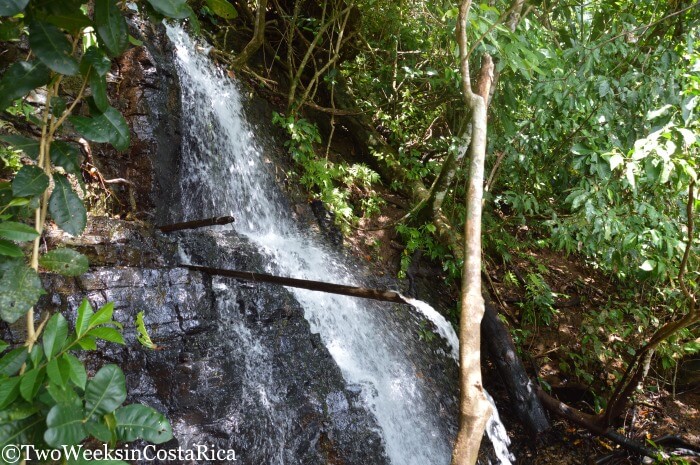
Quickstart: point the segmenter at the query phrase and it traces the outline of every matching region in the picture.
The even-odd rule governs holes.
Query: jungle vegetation
[[[387,205],[389,194],[403,198],[404,216],[381,227],[394,229],[403,249],[397,275],[404,278],[417,256],[439,264],[448,279],[462,282],[462,301],[450,314],[462,337],[463,428],[466,447],[455,449],[454,463],[473,463],[484,426],[478,357],[469,359],[480,347],[478,325],[484,311],[482,294],[502,309],[501,325],[506,325],[520,354],[527,356],[528,340],[556,320],[560,297],[547,283],[548,271],[529,251],[551,251],[606,276],[616,289],[602,308],[580,308],[579,345],[558,348],[557,370],[589,387],[596,401],[587,408],[562,404],[543,379],[534,379],[542,405],[597,434],[605,435],[633,451],[648,451],[648,445],[626,439],[617,422],[635,396],[649,388],[649,368],[665,375],[654,386],[669,388],[677,364],[700,353],[698,296],[700,277],[696,228],[700,84],[700,7],[693,0],[490,1],[360,0],[150,0],[142,2],[153,19],[180,18],[213,45],[212,56],[278,107],[273,121],[288,134],[287,150],[294,165],[293,180],[328,207],[344,234],[356,234]],[[78,253],[63,249],[39,256],[38,245],[47,213],[63,230],[76,235],[85,227],[85,213],[67,177],[80,171],[79,148],[54,138],[61,124],[69,123],[88,140],[128,149],[128,128],[103,91],[110,59],[138,42],[128,35],[125,18],[132,2],[109,0],[55,2],[12,0],[0,7],[0,41],[28,39],[33,53],[6,69],[0,82],[0,108],[4,133],[0,157],[14,180],[2,184],[0,244],[2,288],[22,302],[22,309],[0,300],[0,315],[7,322],[26,316],[28,332],[26,348],[16,348],[1,358],[0,405],[42,403],[33,419],[68,401],[82,403],[87,422],[98,407],[118,419],[125,407],[93,405],[88,397],[91,386],[102,386],[97,378],[88,381],[68,351],[83,338],[113,338],[111,317],[84,307],[81,325],[69,339],[67,324],[58,315],[36,327],[30,309],[42,291],[35,271],[40,267],[81,274],[88,265]],[[521,288],[526,296],[515,319],[504,309],[496,287],[481,278],[497,271],[502,282]],[[31,89],[46,87],[49,102],[37,119],[22,99]],[[41,131],[37,141],[12,133],[12,120],[27,118]],[[109,440],[120,433],[118,421],[78,432]],[[61,388],[84,393],[85,398],[61,397],[40,388],[45,377]],[[77,76],[83,82],[78,95],[63,96],[62,76]],[[76,102],[86,96],[89,88],[90,116],[70,116]],[[59,426],[42,422],[38,431],[49,443]],[[34,241],[33,253],[27,259],[15,242]],[[333,150],[335,139],[351,140],[351,150]],[[527,259],[534,265],[524,274],[517,265]],[[21,152],[35,160],[27,165],[19,162]]]

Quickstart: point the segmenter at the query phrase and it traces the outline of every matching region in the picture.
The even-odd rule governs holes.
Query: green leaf
[[[113,328],[109,327],[98,327],[89,331],[89,335],[99,339],[124,345],[124,339],[120,332]]]
[[[103,76],[107,74],[111,67],[111,62],[101,49],[93,45],[87,49],[82,58],[80,65],[80,72],[86,77],[92,68],[98,75]]]
[[[22,206],[28,205],[30,203],[30,199],[22,198],[13,198],[7,205],[7,207]]]
[[[26,314],[29,309],[35,305],[41,295],[45,293],[40,280],[36,272],[32,269],[23,264],[18,264],[6,271],[0,280],[0,316],[6,323],[13,323],[22,316]]]
[[[42,194],[49,185],[49,178],[41,168],[33,165],[24,165],[17,173],[12,182],[13,195],[17,197],[30,197]]]
[[[653,260],[645,260],[639,268],[643,270],[648,272],[652,271],[655,267],[657,263]]]
[[[0,353],[4,352],[4,351],[11,345],[7,343],[7,342],[0,340]]]
[[[96,421],[89,420],[91,421],[86,422],[85,426],[89,434],[103,442],[108,443],[113,440],[112,432],[106,424]],[[101,464],[104,461],[100,461]]]
[[[24,363],[28,355],[27,348],[25,347],[18,347],[4,355],[0,360],[0,374],[7,376],[13,376],[18,373],[21,367]]]
[[[77,145],[61,141],[51,143],[50,154],[53,165],[62,167],[66,172],[74,174],[79,174],[82,161],[82,156],[80,150]]]
[[[43,345],[46,358],[49,360],[62,349],[66,341],[68,333],[68,323],[62,314],[58,313],[53,315],[46,325],[43,337]]]
[[[42,368],[35,368],[26,372],[21,376],[20,391],[21,396],[28,402],[31,402],[37,394],[45,377],[46,373],[45,368],[41,367]]]
[[[148,0],[152,7],[159,13],[165,16],[176,19],[182,19],[186,18],[190,15],[191,9],[187,5],[186,0]]]
[[[66,232],[74,236],[79,236],[83,231],[87,222],[87,213],[82,201],[73,191],[69,182],[65,176],[56,174],[54,176],[55,187],[49,201],[49,211],[57,225]]]
[[[24,152],[29,157],[35,160],[38,158],[39,152],[39,142],[33,139],[17,135],[0,135],[0,140],[16,149]],[[1,107],[0,111],[2,111]]]
[[[111,55],[116,56],[120,55],[128,46],[128,27],[125,19],[115,0],[95,0],[95,24],[98,37],[105,46]]]
[[[210,9],[218,16],[224,19],[234,19],[238,17],[237,11],[228,1],[224,0],[205,0]]]
[[[9,241],[0,239],[0,255],[3,255],[13,257],[22,257],[24,254],[21,248]]]
[[[65,388],[68,386],[68,382],[70,378],[70,366],[67,361],[61,357],[59,358],[54,358],[49,361],[47,365],[47,373],[50,381],[61,388]]]
[[[90,320],[94,313],[92,307],[89,302],[85,297],[78,308],[78,313],[75,330],[78,337],[81,337],[89,328],[89,324]]]
[[[5,73],[0,81],[0,113],[11,105],[14,100],[24,96],[32,90],[46,84],[50,81],[50,70],[43,64],[39,61],[25,62],[27,61],[18,61],[10,66]]]
[[[89,324],[89,328],[93,328],[99,325],[111,322],[114,308],[114,302],[109,302],[99,309],[97,313],[90,317]]]
[[[109,102],[106,87],[106,79],[104,76],[100,76],[95,72],[90,73],[89,81],[94,103],[98,110],[102,112],[106,111],[109,107]]]
[[[74,32],[91,25],[92,24],[89,18],[79,10],[75,11],[65,12],[49,15],[44,18],[47,22],[68,31]]]
[[[56,404],[67,406],[74,406],[75,408],[82,409],[82,401],[71,386],[60,386],[53,383],[48,384],[47,391]]]
[[[88,383],[85,392],[85,406],[88,413],[88,417],[94,414],[101,415],[114,411],[118,407],[126,400],[126,393],[125,378],[121,369],[117,365],[110,364],[101,368],[94,377]]]
[[[157,346],[153,342],[150,337],[145,326],[144,315],[144,311],[138,311],[136,318],[137,340],[145,347],[149,349],[155,349]]]
[[[80,116],[74,116],[69,118],[75,129],[83,135],[87,139],[95,142],[110,143],[118,150],[123,151],[128,148],[130,141],[130,137],[128,125],[122,115],[113,107],[109,107],[105,112],[91,118]]]
[[[5,221],[0,224],[0,237],[15,241],[31,241],[40,235],[35,229],[25,224],[11,221]]]
[[[61,358],[65,360],[70,370],[69,375],[71,380],[75,385],[84,390],[86,385],[87,379],[87,374],[84,366],[82,362],[76,357],[70,353],[64,353]]]
[[[140,438],[155,444],[160,444],[169,441],[173,437],[170,423],[164,416],[152,408],[141,404],[133,404],[119,408],[115,413],[115,417],[117,422],[117,432],[119,439],[126,442],[130,442]]]
[[[32,366],[39,366],[42,362],[44,358],[44,353],[42,345],[36,343],[33,347],[31,352],[29,356]]]
[[[29,2],[29,0],[3,0],[0,4],[0,16],[13,16],[23,11]]]
[[[74,250],[66,248],[59,248],[44,254],[39,260],[41,266],[51,271],[53,271],[65,276],[78,276],[87,272],[89,264],[86,256]]]
[[[29,26],[29,42],[32,50],[41,61],[52,70],[61,74],[68,75],[73,75],[78,74],[79,70],[78,62],[71,55],[72,48],[70,43],[62,32],[55,25],[37,21],[32,21]]]
[[[94,338],[92,337],[84,337],[78,341],[78,345],[84,350],[96,350],[97,348],[96,342]]]
[[[11,403],[19,396],[19,389],[20,377],[14,377],[6,379],[0,380],[0,409],[4,409]]]
[[[141,46],[144,44],[143,41],[139,40],[134,37],[130,35],[129,36],[129,43],[135,46]]]
[[[44,438],[45,442],[53,447],[58,447],[66,445],[78,445],[87,435],[83,422],[84,412],[80,409],[73,406],[68,406],[58,404],[51,408],[46,418],[46,423],[49,428],[45,431]]]

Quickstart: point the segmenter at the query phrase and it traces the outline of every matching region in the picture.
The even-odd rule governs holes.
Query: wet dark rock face
[[[247,241],[218,226],[207,231],[162,235],[151,226],[179,220],[179,190],[178,175],[179,145],[179,98],[176,77],[167,60],[169,44],[149,26],[134,24],[131,29],[154,46],[134,48],[117,62],[119,84],[114,97],[132,127],[132,148],[122,155],[104,147],[96,147],[94,155],[105,177],[123,177],[135,183],[111,186],[121,202],[132,206],[131,215],[149,222],[90,217],[87,231],[77,239],[55,230],[47,231],[47,246],[68,245],[89,256],[92,269],[79,278],[67,278],[45,273],[41,276],[49,293],[40,300],[39,311],[62,311],[73,324],[79,303],[86,296],[96,309],[108,301],[115,304],[114,318],[123,324],[126,346],[100,343],[101,353],[86,353],[90,377],[105,363],[117,363],[125,371],[130,402],[145,402],[167,415],[173,427],[175,439],[160,448],[193,448],[196,443],[219,449],[235,449],[240,464],[384,464],[388,462],[375,420],[359,400],[360,387],[349,386],[318,335],[312,333],[300,306],[284,288],[248,284],[194,272],[179,265],[182,246],[201,263],[221,263],[237,269],[262,270],[262,257]],[[138,311],[144,311],[146,324],[157,350],[146,349],[137,342],[134,322]],[[3,335],[10,340],[22,340],[21,333],[6,327]],[[225,233],[226,250],[222,252],[218,240]]]
[[[101,226],[88,231],[80,248],[93,256],[93,263],[99,263],[102,251],[96,234],[110,224],[138,259],[137,263],[120,262],[120,266],[95,266],[87,274],[75,279],[46,274],[45,284],[50,293],[42,300],[43,307],[63,308],[71,323],[81,299],[87,297],[96,308],[109,301],[115,303],[115,319],[124,325],[126,347],[103,343],[101,355],[89,354],[88,363],[92,373],[106,363],[118,363],[126,373],[129,401],[146,403],[165,413],[172,423],[176,440],[161,447],[193,448],[197,444],[206,444],[216,449],[235,449],[238,463],[363,464],[386,464],[381,440],[374,419],[364,408],[359,398],[360,389],[346,384],[337,366],[317,335],[312,333],[299,305],[285,289],[271,286],[259,286],[206,275],[173,265],[177,259],[172,250],[183,246],[196,258],[225,257],[231,267],[258,270],[263,260],[254,248],[231,232],[180,233],[169,239],[159,234],[143,235],[149,232],[131,222],[102,219],[93,223]],[[159,349],[149,350],[138,344],[134,323],[137,311],[144,311],[149,333]],[[228,246],[223,254],[218,245],[223,234]],[[155,256],[151,247],[162,250],[162,256]]]

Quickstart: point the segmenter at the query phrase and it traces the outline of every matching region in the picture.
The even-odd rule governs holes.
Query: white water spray
[[[237,216],[236,231],[247,236],[268,257],[266,271],[298,278],[356,285],[356,270],[293,222],[273,178],[265,168],[263,152],[242,112],[240,93],[235,84],[213,65],[179,26],[167,26],[167,33],[176,48],[176,62],[181,82],[183,131],[182,188],[188,195],[183,200],[183,210],[187,219],[229,214]],[[375,305],[356,299],[292,288],[293,293],[302,306],[313,331],[318,333],[349,383],[362,386],[362,398],[374,415],[381,430],[387,454],[394,465],[445,465],[450,462],[451,440],[448,428],[435,407],[435,399],[429,395],[423,377],[404,352],[404,335],[389,331]],[[457,342],[453,329],[451,337],[433,309],[429,315],[454,347]]]
[[[507,434],[505,427],[501,421],[499,414],[492,396],[484,390],[487,400],[492,404],[492,414],[486,426],[486,432],[494,448],[495,453],[502,465],[510,465],[514,459],[508,448],[510,444],[510,439]],[[413,306],[435,325],[437,331],[448,343],[451,349],[451,356],[455,361],[459,361],[459,340],[451,324],[439,313],[431,306],[425,302],[419,300],[406,297],[401,294],[401,298],[407,303]]]

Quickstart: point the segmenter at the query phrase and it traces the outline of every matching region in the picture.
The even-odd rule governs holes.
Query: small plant
[[[302,185],[313,193],[330,208],[339,227],[347,233],[350,225],[356,223],[359,217],[368,217],[378,212],[384,202],[371,187],[373,183],[379,182],[379,175],[368,167],[361,164],[350,164],[332,161],[327,158],[319,158],[316,152],[315,144],[320,144],[321,137],[315,124],[294,115],[284,116],[275,112],[272,121],[286,130],[290,138],[285,144],[290,154],[300,169],[299,179]],[[351,198],[357,192],[361,193],[357,201],[353,202]]]
[[[5,354],[0,359],[0,421],[2,425],[0,437],[0,448],[12,444],[45,444],[49,447],[64,450],[63,446],[78,445],[87,438],[93,438],[114,448],[120,442],[129,442],[140,438],[159,445],[173,438],[170,424],[164,416],[150,407],[140,404],[122,405],[127,397],[124,373],[117,365],[109,364],[102,367],[89,379],[83,363],[76,355],[83,351],[96,351],[98,339],[124,345],[120,324],[112,319],[114,305],[110,302],[95,312],[85,298],[78,308],[75,329],[70,333],[67,320],[59,313],[52,316],[45,325],[41,344],[35,344],[29,353],[24,345],[13,348],[1,340],[0,347]]]
[[[554,301],[558,294],[553,292],[540,273],[528,273],[525,280],[526,295],[526,299],[524,303],[520,304],[523,312],[522,317],[523,322],[534,325],[541,323],[545,325],[549,325],[557,310],[553,307]]]

